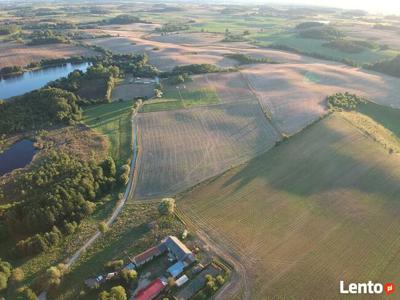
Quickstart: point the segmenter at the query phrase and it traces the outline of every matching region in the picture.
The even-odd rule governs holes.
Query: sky
[[[251,3],[258,2],[290,4],[303,4],[336,7],[350,9],[360,9],[368,11],[375,13],[394,14],[400,14],[400,0],[268,0],[263,1],[261,0],[243,0],[241,1]]]

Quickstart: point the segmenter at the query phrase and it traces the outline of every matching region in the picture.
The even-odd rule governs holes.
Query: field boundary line
[[[246,76],[240,71],[239,72],[240,74],[246,84],[251,92],[255,96],[260,107],[260,108],[264,114],[266,119],[271,125],[275,130],[280,137],[283,138],[284,136],[280,129],[279,128],[275,123],[273,120],[273,116],[271,110],[267,107],[264,108],[260,101],[260,99],[257,93]]]

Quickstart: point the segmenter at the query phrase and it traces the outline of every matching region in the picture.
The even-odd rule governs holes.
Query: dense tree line
[[[234,53],[230,54],[226,54],[225,57],[236,60],[237,61],[241,64],[248,64],[267,63],[275,63],[269,58],[260,58],[252,57],[248,55],[240,53]]]
[[[44,88],[23,95],[8,101],[0,102],[0,134],[7,134],[19,132],[26,130],[38,129],[44,127],[60,123],[67,124],[72,124],[81,119],[81,110],[77,104],[77,98],[73,93],[63,90],[55,88]]]
[[[333,95],[327,97],[327,104],[329,109],[332,110],[345,110],[347,111],[356,109],[359,104],[367,102],[365,101],[367,100],[363,98],[351,93],[346,92],[344,93],[337,93]]]
[[[298,30],[303,30],[311,28],[316,27],[324,26],[324,24],[320,22],[312,21],[307,21],[309,22],[304,22],[297,25],[296,26],[295,28]]]
[[[32,255],[44,251],[57,244],[61,241],[63,235],[73,232],[79,222],[88,215],[92,213],[96,202],[102,195],[109,193],[114,186],[116,173],[114,161],[109,157],[100,165],[92,161],[82,161],[68,154],[52,152],[31,171],[20,175],[16,180],[14,190],[11,192],[19,202],[7,210],[4,219],[9,231],[14,234],[29,236],[17,244],[18,253],[23,256]]]
[[[398,77],[400,77],[400,55],[397,56],[397,57],[372,64],[370,64],[364,65],[364,68],[376,71],[393,76]]]
[[[104,20],[103,23],[112,24],[122,25],[126,24],[139,23],[146,23],[139,18],[139,17],[131,15],[126,14],[122,14],[120,15],[119,15],[107,20]]]
[[[51,30],[47,29],[48,30],[42,30],[34,31],[30,36],[31,41],[27,44],[30,45],[37,45],[48,44],[63,43],[67,43],[70,41],[64,36],[56,33]]]
[[[19,66],[11,66],[7,67],[4,67],[0,69],[0,76],[1,78],[6,77],[10,75],[21,75],[23,73],[24,69],[23,67]]]
[[[11,25],[1,25],[0,28],[0,35],[6,35],[15,33],[19,31],[20,29],[20,27],[14,24],[9,24]]]
[[[298,35],[303,38],[315,39],[326,40],[331,40],[340,38],[344,37],[343,33],[332,26],[325,25],[323,26],[317,26],[311,27],[307,29],[298,31]]]
[[[108,54],[102,57],[97,57],[96,62],[101,64],[107,67],[113,66],[117,66],[121,70],[126,73],[130,73],[134,76],[145,77],[152,77],[156,76],[160,73],[158,69],[153,66],[149,64],[147,55],[143,54]]]
[[[367,49],[373,49],[379,47],[373,43],[366,41],[351,40],[345,39],[336,39],[322,45],[326,47],[338,50],[342,52],[349,53],[353,54],[360,53]]]
[[[111,101],[111,92],[114,86],[114,79],[118,77],[120,73],[119,68],[115,66],[105,67],[101,64],[96,64],[96,65],[89,67],[85,73],[79,70],[72,71],[68,76],[49,83],[48,86],[50,87],[62,89],[73,93],[78,96],[78,100],[84,101],[86,99],[90,100]],[[85,89],[94,87],[96,91],[87,93]]]
[[[167,23],[163,25],[161,26],[163,27],[156,28],[155,31],[163,34],[171,32],[174,32],[187,30],[189,29],[189,25],[184,23]]]
[[[190,75],[209,73],[213,73],[226,71],[225,69],[221,69],[221,68],[215,65],[209,64],[193,64],[189,65],[177,66],[170,72],[167,72],[162,75],[166,76],[170,76],[181,75],[185,74]]]

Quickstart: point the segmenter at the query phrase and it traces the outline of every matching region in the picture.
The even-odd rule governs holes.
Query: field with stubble
[[[173,195],[224,171],[262,153],[273,146],[280,137],[264,116],[257,102],[249,102],[238,104],[224,104],[212,106],[161,112],[144,113],[138,114],[138,121],[141,137],[141,156],[135,197],[140,199]]]
[[[85,48],[68,44],[60,44],[52,45],[50,49],[48,45],[32,46],[28,46],[21,44],[13,42],[8,42],[6,43],[0,43],[0,68],[8,66],[25,66],[32,62],[37,62],[44,59],[66,58],[74,56],[93,56],[97,54],[95,52]]]
[[[264,111],[272,120],[282,133],[290,135],[298,132],[308,125],[316,120],[326,113],[325,99],[329,94],[348,91],[361,95],[379,104],[400,108],[400,83],[399,79],[370,72],[364,72],[357,68],[348,67],[335,64],[324,64],[317,62],[305,64],[286,64],[258,65],[247,68],[241,71],[250,88],[257,96]]]
[[[247,289],[251,294],[251,299],[287,298],[306,299],[337,299],[339,280],[362,282],[370,280],[378,282],[399,282],[400,222],[398,218],[400,207],[397,197],[400,191],[400,157],[386,150],[338,115],[334,114],[315,124],[259,157],[231,170],[216,178],[199,186],[178,200],[178,207],[201,228],[242,261],[247,279]]]

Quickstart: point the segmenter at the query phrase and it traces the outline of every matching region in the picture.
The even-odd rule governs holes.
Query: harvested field
[[[204,45],[216,43],[221,41],[225,37],[221,34],[209,33],[193,33],[184,32],[180,33],[174,33],[165,35],[155,34],[150,35],[145,38],[154,41],[164,43],[168,43],[184,45],[186,44],[193,45]]]
[[[279,127],[281,132],[288,134],[293,134],[299,131],[317,119],[325,113],[325,97],[333,93],[348,91],[360,94],[377,103],[390,106],[400,107],[400,80],[398,79],[369,72],[364,72],[357,69],[340,65],[315,63],[315,64],[255,65],[242,71],[250,86],[257,95],[264,110],[272,119],[275,124]]]
[[[400,204],[396,197],[400,192],[400,156],[393,155],[337,115],[331,115],[268,152],[242,166],[235,168],[212,180],[201,185],[178,200],[178,207],[199,226],[232,253],[239,257],[246,269],[248,289],[253,299],[338,299],[339,280],[350,282],[395,282],[399,281],[400,243]]]
[[[129,79],[125,79],[123,82],[115,87],[112,92],[112,97],[113,101],[119,100],[120,99],[127,100],[131,100],[137,98],[150,98],[154,96],[154,91],[155,85],[153,84],[131,83],[130,84]]]
[[[147,198],[172,195],[220,173],[261,153],[272,147],[279,138],[279,136],[272,126],[268,123],[258,104],[254,102],[247,103],[215,105],[210,107],[151,113],[142,113],[138,115],[138,121],[141,138],[141,155],[136,193],[136,198]]]
[[[55,44],[50,47],[50,49],[48,45],[34,46],[28,46],[11,42],[5,43],[0,43],[0,68],[7,66],[24,66],[32,62],[39,61],[45,59],[64,58],[74,56],[91,56],[96,54],[95,52],[82,47],[80,47],[68,44]]]

